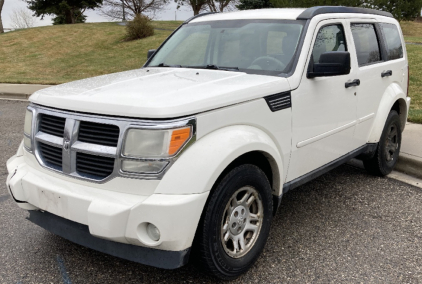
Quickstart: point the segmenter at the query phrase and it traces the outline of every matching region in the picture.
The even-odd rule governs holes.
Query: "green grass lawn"
[[[152,23],[155,28],[164,30],[155,30],[155,35],[142,40],[128,42],[124,41],[125,27],[112,23],[101,23],[66,25],[42,27],[22,30],[6,33],[0,35],[0,83],[20,83],[57,84],[94,76],[139,68],[145,63],[147,51],[158,47],[182,22],[170,21],[157,21]]]
[[[154,21],[155,35],[146,39],[129,42],[124,41],[125,27],[112,23],[95,23],[41,27],[11,32],[0,35],[0,83],[19,83],[58,84],[94,76],[139,68],[145,63],[147,51],[158,47],[182,22],[176,21]],[[409,121],[422,123],[422,45],[407,45],[410,67],[410,95],[412,99]],[[410,22],[401,22],[406,42],[422,43],[422,23]]]
[[[409,61],[410,71],[410,82],[409,95],[412,99],[409,115],[409,121],[422,124],[422,69],[421,71],[422,63],[422,45],[412,45],[408,44],[407,49]],[[422,23],[414,22],[402,22],[401,24],[406,43],[407,42],[418,43],[422,43]]]

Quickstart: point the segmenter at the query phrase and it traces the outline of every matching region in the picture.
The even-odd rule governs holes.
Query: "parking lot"
[[[272,228],[265,250],[253,268],[233,283],[422,283],[422,190],[392,179],[372,177],[361,169],[345,165],[285,195],[281,207],[273,221]],[[191,263],[180,269],[171,271],[154,268],[123,260],[87,249],[56,236],[34,225],[24,218],[29,214],[17,207],[7,193],[5,184],[7,173],[5,165],[7,159],[15,153],[22,138],[25,102],[0,101],[0,283],[214,283],[213,279],[201,273],[195,265]]]

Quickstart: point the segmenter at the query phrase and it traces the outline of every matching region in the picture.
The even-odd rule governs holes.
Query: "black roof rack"
[[[184,24],[188,23],[194,19],[207,15],[218,13],[219,12],[204,12],[206,13],[202,13],[192,17],[188,19],[184,22]]]
[[[316,16],[321,14],[336,13],[349,13],[368,14],[384,16],[389,17],[393,17],[393,15],[392,14],[388,12],[371,9],[361,8],[350,7],[338,6],[318,6],[316,7],[308,8],[298,16],[297,20],[307,20],[311,19]]]

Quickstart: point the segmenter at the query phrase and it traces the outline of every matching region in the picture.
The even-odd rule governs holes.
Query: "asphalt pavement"
[[[422,189],[388,178],[371,177],[363,170],[350,165],[345,165],[285,195],[281,207],[273,221],[271,233],[264,252],[251,270],[233,283],[422,283]],[[50,233],[25,220],[28,213],[18,208],[9,197],[5,186],[6,174],[5,161],[15,153],[22,138],[24,111],[27,103],[15,101],[0,101],[0,283],[154,283],[215,283],[214,279],[205,275],[192,263],[178,270],[162,270],[119,259],[82,247]]]

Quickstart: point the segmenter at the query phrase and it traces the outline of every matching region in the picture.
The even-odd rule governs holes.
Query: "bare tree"
[[[225,9],[229,11],[234,9],[238,1],[234,0],[207,0],[207,5],[210,11],[213,12],[223,12]]]
[[[125,18],[133,18],[137,15],[150,14],[154,14],[158,11],[164,8],[166,4],[166,0],[103,0],[103,6],[102,4],[101,14],[111,19],[116,20],[121,20]]]
[[[0,0],[0,33],[4,33],[4,31],[2,21],[1,14],[4,3],[5,0]]]
[[[198,15],[200,12],[208,10],[207,9],[207,4],[209,0],[175,0],[178,6],[177,8],[181,7],[182,6],[190,6],[192,9],[194,13],[194,15]]]
[[[35,18],[34,18],[29,10],[22,8],[20,9],[15,9],[10,17],[11,25],[13,28],[18,29],[22,29],[34,27],[35,23]]]

